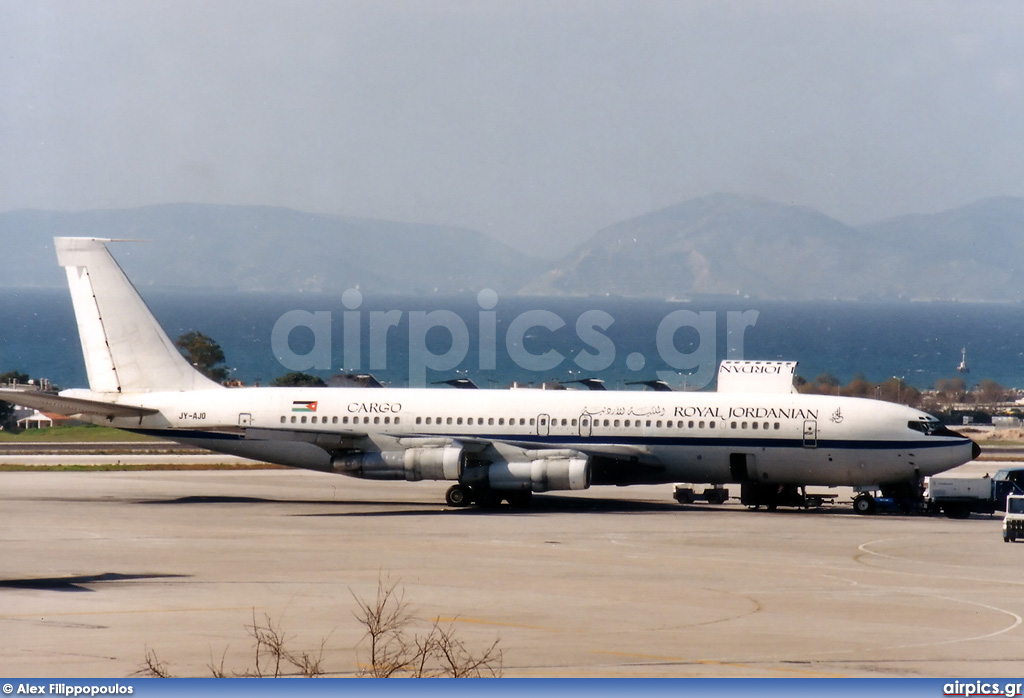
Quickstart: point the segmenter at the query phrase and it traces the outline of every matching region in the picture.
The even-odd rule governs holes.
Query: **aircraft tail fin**
[[[107,249],[105,239],[59,237],[54,239],[59,264],[66,269],[91,391],[106,393],[125,393],[213,389],[222,387],[205,377],[191,366],[167,336],[131,283]]]
[[[719,367],[717,393],[798,393],[793,382],[798,361],[759,361],[723,360]]]

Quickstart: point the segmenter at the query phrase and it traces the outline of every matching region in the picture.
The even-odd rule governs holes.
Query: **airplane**
[[[58,263],[66,269],[90,387],[59,392],[0,390],[0,399],[205,449],[281,465],[374,480],[450,481],[445,499],[447,506],[526,506],[535,492],[584,490],[592,486],[694,482],[741,485],[743,504],[785,505],[805,486],[874,486],[889,495],[920,492],[921,479],[973,460],[981,450],[972,440],[941,425],[935,417],[903,405],[862,398],[798,394],[793,385],[796,361],[722,361],[716,392],[499,389],[223,387],[193,368],[169,339],[107,248],[108,239],[55,237]],[[868,514],[874,501],[855,499],[855,510]]]

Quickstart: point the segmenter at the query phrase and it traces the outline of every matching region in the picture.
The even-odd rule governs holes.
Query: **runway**
[[[252,649],[244,627],[265,614],[279,623],[295,648],[313,650],[326,638],[324,664],[332,674],[351,675],[365,657],[353,596],[373,597],[381,576],[397,581],[418,617],[452,619],[460,639],[479,649],[500,638],[505,676],[1019,676],[1024,670],[1024,582],[1020,575],[1024,546],[1002,543],[998,518],[949,519],[893,516],[857,517],[847,506],[808,512],[751,512],[736,504],[678,506],[667,487],[599,488],[572,495],[539,495],[528,513],[445,509],[442,483],[375,483],[307,472],[277,470],[236,472],[0,472],[3,553],[0,559],[0,673],[10,676],[71,677],[126,676],[137,670],[150,649],[178,676],[208,676],[211,661],[241,673],[252,666]]]

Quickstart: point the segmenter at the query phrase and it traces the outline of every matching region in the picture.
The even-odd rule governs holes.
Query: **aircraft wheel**
[[[710,488],[704,492],[707,503],[716,505],[725,503],[729,497],[727,490],[716,488]]]
[[[875,512],[876,504],[873,496],[867,493],[861,493],[854,499],[853,504],[854,511],[859,514],[866,515]]]
[[[461,485],[453,485],[447,491],[445,496],[446,504],[451,507],[457,508],[466,507],[470,505],[472,501],[471,493],[468,487]]]
[[[1004,535],[1003,537],[1003,541],[1008,544],[1011,540],[1012,539],[1008,536]]]

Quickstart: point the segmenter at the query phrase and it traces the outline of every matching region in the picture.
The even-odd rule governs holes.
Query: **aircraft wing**
[[[66,415],[86,414],[109,418],[120,417],[141,417],[158,413],[156,409],[61,396],[57,394],[31,390],[0,389],[0,400],[18,405],[52,413]]]
[[[625,459],[654,464],[658,462],[646,447],[626,444],[618,444],[608,443],[583,445],[579,443],[564,446],[567,449],[588,455],[616,459]],[[534,442],[525,442],[512,439],[483,439],[473,436],[456,437],[461,442],[465,444],[477,443],[482,445],[491,444],[499,446],[503,444],[525,451],[552,450],[559,450],[560,447],[551,445],[539,445]]]

